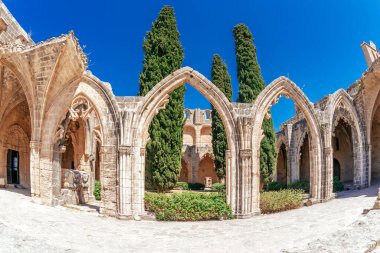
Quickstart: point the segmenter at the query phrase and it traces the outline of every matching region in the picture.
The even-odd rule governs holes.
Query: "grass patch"
[[[145,206],[147,210],[155,213],[157,220],[166,221],[194,221],[218,219],[229,219],[233,217],[231,208],[226,203],[224,194],[212,193],[184,192],[180,193],[173,193],[169,194],[157,193],[145,193]]]
[[[100,181],[96,180],[95,183],[94,191],[93,193],[96,200],[100,201],[101,199],[101,185]]]
[[[344,190],[344,185],[339,179],[339,177],[335,176],[333,178],[333,192],[339,192]]]
[[[301,207],[303,204],[303,194],[304,194],[303,190],[297,189],[285,189],[277,191],[262,192],[260,198],[260,206],[261,212],[265,214],[279,212],[287,210],[295,209]]]

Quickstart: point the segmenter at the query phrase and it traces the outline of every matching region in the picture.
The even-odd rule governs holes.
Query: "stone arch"
[[[36,97],[34,90],[33,82],[31,76],[29,69],[29,68],[24,67],[24,64],[20,63],[18,64],[3,58],[0,61],[0,62],[4,67],[9,68],[16,77],[25,95],[30,112],[30,116],[32,129],[34,128],[34,110],[36,103],[35,99]],[[28,73],[30,76],[27,76]]]
[[[117,215],[117,197],[118,193],[117,182],[118,171],[117,160],[118,142],[121,134],[120,128],[118,108],[112,93],[108,86],[90,74],[86,73],[80,80],[76,80],[71,83],[55,97],[54,102],[47,110],[43,122],[44,133],[41,142],[42,143],[40,157],[42,162],[58,170],[60,165],[56,163],[59,156],[59,147],[56,142],[62,132],[59,126],[67,115],[70,107],[76,100],[81,99],[88,101],[95,112],[99,122],[99,126],[93,125],[92,137],[97,143],[101,143],[99,148],[100,154],[100,172],[102,180],[102,197],[101,212],[113,216]],[[59,182],[52,182],[53,187],[41,194],[41,198],[52,199],[54,205],[54,198],[60,195],[59,191]],[[53,174],[60,174],[53,169]],[[53,180],[59,180],[54,177]]]
[[[218,182],[218,178],[215,171],[214,166],[213,157],[211,153],[210,152],[206,152],[208,153],[203,154],[200,159],[197,173],[197,182],[204,183],[205,183],[205,178],[207,177],[211,177],[213,183]]]
[[[305,142],[309,145],[310,145],[310,135],[309,128],[307,128],[306,131],[303,131],[296,141],[295,146],[295,169],[294,174],[295,174],[293,178],[294,180],[298,180],[302,177],[301,176],[302,150],[304,148]],[[308,146],[308,148],[310,152],[310,148]],[[309,151],[309,155],[310,157],[310,153]],[[310,159],[309,162],[311,161]]]
[[[289,169],[288,163],[289,157],[289,149],[284,135],[279,135],[279,137],[277,140],[277,148],[278,154],[276,166],[276,172],[274,176],[276,182],[283,182],[287,183],[288,179]]]
[[[190,125],[184,125],[183,132],[184,136],[183,143],[186,145],[196,145],[196,130],[194,126]]]
[[[2,151],[0,155],[6,158],[8,150],[13,150],[19,152],[19,163],[20,183],[23,187],[30,188],[31,185],[30,180],[30,151],[29,147],[30,139],[24,130],[19,124],[14,124],[8,128],[3,137],[3,146],[1,149]],[[6,159],[2,159],[3,164],[0,165],[5,168],[7,163]]]
[[[353,103],[352,99],[345,90],[341,89],[333,94],[329,101],[327,105],[327,110],[329,117],[329,134],[330,138],[327,138],[326,142],[329,147],[333,147],[331,142],[334,131],[338,124],[340,119],[345,122],[351,127],[352,137],[352,141],[354,160],[354,187],[365,187],[369,184],[365,169],[368,166],[365,166],[365,151],[364,153],[365,139],[363,125],[362,125],[358,114]],[[328,164],[332,166],[327,170],[331,173],[328,174],[328,181],[332,185],[332,180],[333,168],[332,170],[333,160],[332,162],[333,157],[332,156]]]
[[[125,203],[123,213],[128,213],[128,208],[127,204],[131,197],[133,209],[131,211],[135,216],[144,213],[144,202],[143,198],[144,192],[145,154],[145,147],[149,137],[148,130],[150,123],[159,110],[164,108],[169,98],[169,94],[177,88],[186,83],[190,84],[208,99],[221,116],[226,132],[229,151],[230,156],[227,156],[226,181],[227,189],[236,180],[235,175],[236,171],[230,171],[236,169],[236,139],[234,113],[232,105],[225,96],[212,82],[196,71],[188,67],[184,67],[174,72],[165,78],[160,82],[142,98],[135,114],[137,116],[135,120],[129,137],[124,138],[123,145],[130,146],[132,150],[128,151],[133,157],[133,162],[131,163],[133,180],[132,185],[137,185],[138,193],[130,196],[121,196],[121,203]],[[235,188],[231,186],[231,191],[227,191],[227,201],[234,211],[236,205]]]
[[[255,111],[253,123],[252,138],[253,149],[259,152],[260,144],[262,136],[262,131],[261,126],[265,116],[272,104],[277,102],[279,96],[284,95],[292,99],[304,115],[309,128],[311,140],[311,149],[313,152],[313,159],[311,162],[311,197],[320,200],[322,197],[322,177],[321,179],[322,171],[322,151],[321,136],[318,118],[317,117],[313,105],[298,86],[286,77],[279,77],[271,83],[259,94],[254,103],[254,109]],[[254,167],[259,168],[259,159],[254,160]]]

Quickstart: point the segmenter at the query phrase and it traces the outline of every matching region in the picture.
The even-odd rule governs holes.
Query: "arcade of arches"
[[[0,184],[4,186],[11,184],[28,189],[34,201],[50,205],[85,203],[93,201],[93,189],[95,180],[100,180],[102,186],[101,193],[100,212],[109,216],[138,219],[145,215],[144,204],[144,191],[145,147],[149,139],[148,130],[152,117],[167,104],[169,93],[188,82],[210,101],[221,117],[226,131],[228,146],[226,154],[226,200],[237,217],[244,218],[260,213],[259,198],[260,194],[259,151],[262,134],[261,125],[271,106],[283,95],[292,99],[297,106],[296,115],[282,124],[278,135],[280,155],[276,175],[277,180],[289,183],[302,179],[310,181],[310,198],[315,202],[327,201],[333,197],[332,187],[333,175],[338,176],[349,189],[368,187],[372,181],[380,177],[380,71],[379,52],[373,44],[362,43],[362,47],[368,66],[363,76],[346,90],[341,89],[313,104],[296,84],[284,77],[277,78],[263,90],[252,104],[229,102],[222,92],[203,75],[188,67],[181,68],[162,80],[144,97],[125,97],[115,96],[109,83],[103,82],[87,70],[87,59],[75,37],[72,33],[35,44],[1,2],[0,13],[6,27],[0,27]],[[207,111],[188,110],[184,112],[187,123],[184,128],[184,141],[181,180],[193,182],[202,181],[207,177],[214,182],[218,180],[214,174],[210,142],[211,130]]]

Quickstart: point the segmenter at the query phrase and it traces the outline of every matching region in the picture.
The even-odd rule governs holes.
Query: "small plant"
[[[188,186],[190,190],[204,190],[205,186],[203,183],[188,183]]]
[[[287,188],[287,183],[283,182],[270,182],[267,187],[267,190],[270,191],[277,191],[282,190]]]
[[[157,220],[166,221],[192,221],[218,219],[229,219],[233,217],[231,208],[226,203],[224,194],[191,192],[183,192],[179,193],[173,193],[169,194],[159,193],[145,193],[145,206],[148,211],[154,212]]]
[[[304,191],[304,193],[309,193],[310,189],[310,183],[307,181],[302,179],[300,180],[295,182],[288,185],[288,188],[291,189],[300,189]]]
[[[175,189],[184,190],[189,190],[189,184],[186,182],[177,182],[175,188]]]
[[[93,192],[95,199],[99,201],[100,199],[101,201],[101,185],[100,181],[96,180],[95,183],[94,191]]]
[[[224,193],[226,189],[226,188],[225,184],[221,183],[217,183],[213,184],[211,188],[212,188],[213,191],[218,191],[216,192]]]
[[[344,190],[344,187],[343,183],[339,180],[339,177],[335,176],[333,178],[333,192],[339,192]]]
[[[260,200],[260,206],[261,212],[265,214],[268,213],[272,213],[279,212],[287,210],[299,208],[303,205],[303,190],[297,189],[285,189],[285,190],[265,192],[261,193]]]

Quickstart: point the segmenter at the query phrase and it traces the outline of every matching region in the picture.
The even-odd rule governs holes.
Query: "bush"
[[[203,190],[205,187],[206,186],[202,183],[188,183],[188,188],[191,190]]]
[[[145,206],[147,210],[155,213],[157,220],[166,221],[194,221],[216,219],[228,219],[232,218],[232,209],[225,203],[225,198],[224,194],[188,192],[183,192],[181,193],[173,193],[169,194],[155,193],[145,193]]]
[[[217,183],[213,184],[211,188],[212,188],[213,191],[218,191],[216,192],[224,193],[226,189],[226,188],[225,184],[221,183]]]
[[[95,199],[99,201],[100,199],[101,201],[101,185],[100,181],[96,180],[95,183],[94,191],[93,192]]]
[[[175,188],[178,189],[185,190],[189,190],[189,184],[186,182],[177,182]]]
[[[287,187],[287,183],[281,182],[270,182],[268,185],[268,191],[278,191],[284,189],[288,188]]]
[[[344,187],[343,183],[339,180],[339,177],[335,176],[333,178],[333,192],[339,192],[344,190]]]
[[[273,213],[293,209],[301,207],[303,204],[303,191],[299,189],[285,189],[285,190],[266,192],[261,193],[260,200],[260,208],[262,213]]]
[[[304,180],[300,180],[295,182],[288,185],[289,190],[290,189],[299,189],[304,191],[304,193],[309,193],[310,187],[310,183],[308,181]]]

